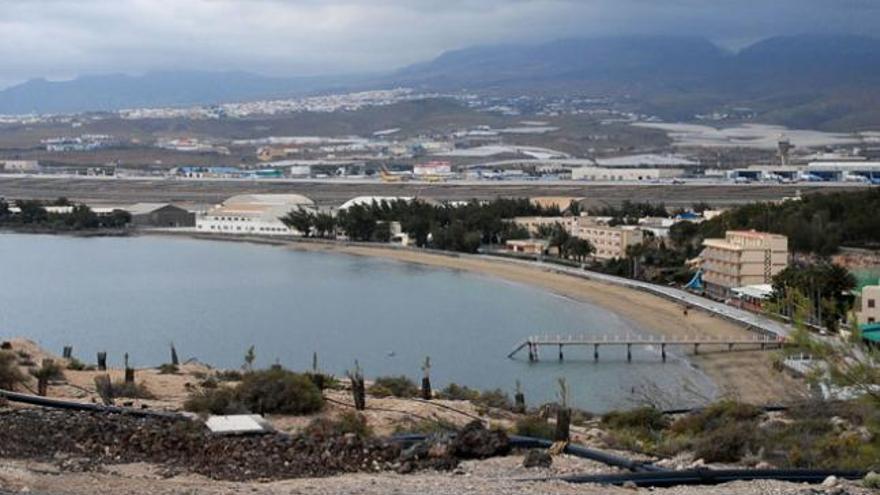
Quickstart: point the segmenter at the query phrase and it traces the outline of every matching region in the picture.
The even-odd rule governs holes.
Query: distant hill
[[[35,113],[67,113],[116,110],[122,108],[210,104],[259,98],[292,96],[308,91],[332,86],[337,79],[328,77],[302,78],[272,78],[244,72],[162,71],[136,76],[119,74],[84,76],[68,81],[51,82],[44,79],[35,79],[0,91],[0,113],[12,114]]]
[[[737,52],[725,50],[703,38],[683,36],[639,36],[569,39],[534,45],[477,46],[448,52],[430,61],[416,64],[388,74],[345,78],[272,78],[241,72],[155,72],[140,76],[113,75],[84,77],[64,82],[31,81],[0,91],[0,113],[51,113],[117,109],[129,107],[191,105],[299,95],[313,91],[368,89],[399,85],[430,90],[449,91],[463,89],[501,93],[570,93],[626,95],[635,109],[675,120],[691,120],[695,114],[735,107],[750,107],[758,113],[760,120],[792,126],[836,130],[849,130],[880,126],[880,39],[856,36],[804,35],[769,38]]]
[[[637,98],[642,110],[673,119],[690,119],[696,113],[736,106],[751,106],[766,120],[790,125],[835,129],[852,129],[880,124],[880,39],[859,36],[799,35],[766,39],[736,53],[724,50],[702,38],[669,36],[580,39],[559,41],[538,45],[508,45],[473,47],[446,53],[429,62],[404,68],[391,76],[394,83],[420,87],[442,89],[464,88],[505,92],[545,92],[576,91],[631,95]]]

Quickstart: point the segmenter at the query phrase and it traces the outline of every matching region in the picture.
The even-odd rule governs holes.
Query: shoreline
[[[698,308],[691,308],[686,315],[681,304],[654,294],[605,282],[578,277],[559,272],[548,266],[535,266],[498,259],[490,259],[451,253],[426,251],[386,246],[313,239],[218,236],[193,232],[148,231],[139,235],[182,237],[197,240],[209,240],[270,245],[298,251],[371,257],[446,269],[459,270],[532,286],[575,301],[587,303],[612,312],[635,323],[646,332],[670,338],[685,338],[697,336],[713,338],[738,338],[755,336],[745,326]],[[804,397],[806,390],[804,383],[772,368],[773,351],[737,351],[733,352],[712,352],[698,355],[686,354],[688,361],[699,371],[707,375],[716,387],[719,398],[730,398],[757,404],[775,404]]]

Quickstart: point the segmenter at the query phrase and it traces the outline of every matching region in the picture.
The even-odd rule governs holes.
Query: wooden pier
[[[541,347],[555,347],[558,352],[558,360],[562,361],[564,357],[564,347],[571,346],[592,347],[594,360],[599,361],[599,348],[603,346],[622,346],[626,348],[627,361],[632,362],[632,346],[659,347],[663,363],[667,358],[667,346],[674,346],[692,347],[694,354],[699,354],[701,348],[712,347],[719,347],[728,351],[732,351],[736,348],[751,348],[763,350],[780,348],[786,343],[776,338],[757,336],[751,339],[733,339],[701,337],[670,339],[663,337],[650,337],[638,336],[634,337],[612,336],[597,337],[593,336],[558,336],[538,336],[530,337],[519,344],[508,354],[508,358],[512,358],[523,349],[527,349],[529,361],[534,362],[540,360],[539,351]]]

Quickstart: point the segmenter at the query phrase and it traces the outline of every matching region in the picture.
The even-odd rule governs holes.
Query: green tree
[[[555,247],[559,252],[560,257],[567,258],[567,252],[568,242],[572,237],[562,224],[556,222],[553,226],[549,239],[549,247]]]
[[[89,207],[83,204],[73,206],[72,211],[64,216],[64,223],[69,227],[75,230],[94,229],[100,226],[98,217]]]
[[[390,223],[386,221],[378,222],[373,232],[373,239],[377,242],[385,243],[390,242],[392,236],[391,227]]]
[[[315,218],[313,213],[301,207],[296,210],[292,210],[284,216],[279,218],[282,223],[289,228],[295,230],[305,237],[309,237],[315,222]]]
[[[38,224],[47,223],[49,216],[46,210],[40,202],[35,200],[19,200],[16,205],[20,208],[20,221],[24,224]]]
[[[313,224],[316,235],[323,238],[330,237],[335,237],[336,221],[335,217],[328,213],[321,212],[315,216]]]

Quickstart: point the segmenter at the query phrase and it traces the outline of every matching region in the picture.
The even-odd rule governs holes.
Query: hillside
[[[880,98],[875,90],[880,78],[880,39],[855,36],[801,35],[766,39],[735,53],[723,50],[705,39],[690,37],[637,37],[566,40],[539,45],[504,45],[470,48],[446,53],[430,62],[402,69],[392,77],[395,83],[437,89],[466,88],[502,92],[576,92],[634,96],[641,110],[672,119],[690,120],[695,113],[734,107],[752,107],[766,121],[794,126],[833,129],[854,129],[879,125]]]
[[[87,76],[64,82],[34,80],[0,91],[0,114],[73,112],[147,106],[174,106],[290,96],[319,91],[383,88],[401,86],[440,91],[468,90],[498,94],[597,94],[625,97],[634,109],[673,120],[692,120],[695,114],[746,106],[756,111],[762,121],[792,126],[834,130],[855,130],[880,126],[880,94],[875,90],[880,82],[880,39],[856,36],[802,35],[768,38],[735,53],[723,49],[703,38],[684,36],[639,36],[569,39],[534,45],[477,46],[448,52],[436,58],[383,75],[299,78],[275,78],[240,72],[165,71],[136,76],[121,75]]]
[[[178,106],[201,104],[211,104],[260,98],[292,96],[320,88],[331,88],[335,82],[335,78],[274,78],[243,72],[162,71],[136,76],[119,74],[83,76],[69,81],[48,81],[44,79],[35,79],[0,91],[0,114],[53,113],[72,113],[88,111],[105,111],[137,107]]]

